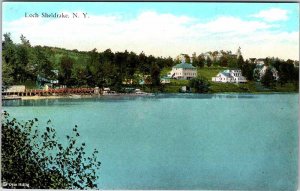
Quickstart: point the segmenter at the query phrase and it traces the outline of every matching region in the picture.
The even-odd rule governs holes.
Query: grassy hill
[[[236,84],[237,83],[224,83],[212,82],[212,77],[214,77],[220,72],[227,69],[228,68],[222,67],[205,67],[203,68],[198,68],[197,73],[198,71],[198,76],[201,76],[205,78],[209,81],[210,85],[210,93],[234,92],[250,93],[261,92],[298,92],[298,88],[297,84],[289,83],[286,84],[282,86],[278,85],[277,85],[271,89],[265,88],[258,82],[250,81],[244,84],[240,83]],[[179,80],[171,79],[171,83],[170,84],[166,84],[164,90],[169,93],[178,93],[180,88],[183,86],[188,86],[189,82],[188,80]],[[171,71],[171,67],[162,71],[163,74],[166,74]]]

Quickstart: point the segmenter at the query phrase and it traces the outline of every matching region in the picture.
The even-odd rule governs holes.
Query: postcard
[[[299,3],[294,2],[122,2],[2,2],[2,88],[1,187],[5,189],[69,189],[130,190],[297,190],[298,184],[299,42]]]

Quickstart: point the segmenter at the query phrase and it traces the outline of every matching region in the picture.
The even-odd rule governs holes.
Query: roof
[[[181,63],[176,65],[172,68],[181,68],[190,69],[194,69],[197,68],[191,65],[193,64]]]
[[[233,78],[232,77],[230,73],[222,72],[221,73],[221,74],[229,78]]]

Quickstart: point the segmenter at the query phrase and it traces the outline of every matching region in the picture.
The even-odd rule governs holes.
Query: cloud
[[[273,56],[283,58],[299,59],[299,31],[283,32],[280,26],[260,21],[244,20],[238,17],[226,16],[217,17],[207,21],[182,15],[181,16],[170,14],[160,13],[153,11],[144,11],[135,17],[130,19],[125,19],[120,15],[89,15],[89,19],[67,19],[23,18],[10,22],[3,22],[3,33],[11,31],[14,42],[19,42],[19,38],[21,34],[25,35],[30,41],[32,45],[42,45],[62,47],[70,49],[89,50],[96,48],[101,52],[109,48],[113,51],[122,51],[126,50],[138,53],[143,51],[147,54],[152,54],[156,56],[169,56],[174,57],[181,53],[186,53],[191,54],[195,52],[199,54],[203,52],[215,50],[230,50],[234,52],[240,45],[245,58],[250,57],[260,57]]]
[[[250,16],[253,16],[251,17],[261,18],[268,22],[283,21],[288,19],[288,11],[283,9],[276,8],[272,8],[270,9],[261,11],[258,13]]]
[[[237,33],[249,33],[254,32],[258,30],[267,29],[268,29],[275,26],[274,25],[270,25],[266,23],[257,21],[245,21],[235,17],[229,16],[221,16],[223,17],[219,17],[216,19],[207,23],[199,24],[196,27],[200,30],[204,30],[211,33],[226,33],[230,32]]]

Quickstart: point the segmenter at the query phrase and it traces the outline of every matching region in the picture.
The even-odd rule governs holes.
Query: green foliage
[[[210,90],[209,89],[210,84],[206,78],[199,76],[201,77],[194,78],[190,80],[189,85],[190,87],[194,89],[196,93],[206,93]]]
[[[72,75],[72,72],[74,64],[74,60],[71,58],[67,56],[64,56],[61,60],[60,64],[59,79],[60,83],[64,84],[65,85],[69,85],[67,86],[73,85],[75,80],[73,80],[71,79]]]
[[[242,67],[245,63],[243,57],[240,55],[237,59],[237,66],[240,70]]]
[[[253,64],[249,64],[249,62],[247,59],[246,62],[243,63],[241,67],[243,77],[244,75],[248,81],[252,81],[254,78],[254,73],[255,65]]]
[[[237,61],[237,59],[232,57],[231,56],[228,60],[228,67],[232,69],[234,69],[238,68]]]
[[[265,65],[269,67],[270,69],[275,70],[275,68],[278,72],[279,79],[277,81],[281,86],[285,86],[283,85],[289,83],[294,83],[294,84],[296,87],[299,83],[299,68],[294,66],[294,61],[289,59],[285,61],[278,58],[276,58],[272,57],[272,58],[269,57],[265,59]],[[265,87],[270,87],[275,85],[275,80],[273,79],[269,76],[265,76],[264,83]],[[259,70],[257,69],[254,70],[254,75],[256,79],[259,79],[259,75],[258,74]],[[287,89],[283,87],[279,89]],[[272,80],[269,82],[267,81]]]
[[[196,67],[203,68],[205,64],[205,60],[204,56],[200,55],[198,57],[194,56],[196,57],[193,57],[193,65]]]
[[[275,84],[275,80],[273,76],[273,73],[270,67],[268,67],[265,72],[266,73],[262,76],[261,80],[261,84],[262,82],[263,86],[268,87],[273,87]]]
[[[41,46],[38,46],[31,48],[31,54],[32,52],[30,59],[30,70],[29,72],[32,77],[31,76],[32,81],[33,79],[36,80],[37,76],[41,76],[39,77],[50,79],[57,80],[57,77],[53,71],[54,69],[52,64],[47,54],[46,54]]]
[[[9,66],[10,65],[6,63],[5,59],[2,59],[2,82],[3,86],[7,86],[12,85],[14,80],[13,77],[13,69]]]
[[[212,64],[212,60],[208,57],[206,61],[206,63],[207,67],[211,67]]]
[[[166,58],[150,56],[146,56],[143,52],[138,55],[136,53],[126,51],[113,53],[109,48],[103,52],[99,52],[95,49],[88,52],[73,50],[68,50],[61,48],[51,47],[43,46],[45,47],[38,46],[32,47],[29,41],[21,34],[21,44],[14,44],[10,37],[9,33],[6,34],[4,34],[3,51],[3,58],[6,64],[4,76],[10,76],[12,70],[13,76],[13,83],[10,78],[5,78],[5,83],[20,84],[24,84],[26,80],[35,81],[38,75],[50,79],[53,77],[52,70],[58,70],[59,74],[59,78],[58,79],[61,84],[69,86],[84,86],[101,87],[110,86],[116,90],[121,90],[123,85],[122,82],[126,80],[134,79],[136,74],[147,75],[153,76],[154,86],[159,86],[159,78],[157,74],[165,67],[171,67],[175,64],[171,57]]]
[[[155,86],[159,86],[160,84],[160,70],[159,66],[155,63],[154,63],[151,68],[151,77],[152,85]]]
[[[227,67],[228,65],[228,57],[227,56],[223,56],[220,58],[219,65],[222,67]]]
[[[292,82],[292,81],[297,79],[296,75],[295,77],[296,72],[295,74],[296,69],[295,69],[293,64],[291,63],[285,62],[287,63],[281,63],[279,66],[278,72],[279,78],[279,83],[282,85],[288,82]]]
[[[85,152],[85,143],[82,143],[79,147],[76,139],[80,136],[77,125],[73,130],[73,135],[67,137],[68,144],[65,146],[58,142],[55,130],[52,126],[50,119],[47,123],[47,126],[44,131],[41,131],[41,127],[37,127],[38,119],[30,120],[26,122],[18,122],[14,117],[12,120],[8,113],[4,112],[2,115],[2,143],[1,152],[2,150],[1,167],[2,182],[4,188],[25,188],[18,185],[20,183],[26,183],[30,189],[90,189],[97,188],[95,182],[98,178],[96,171],[100,166],[96,154],[99,152],[95,149],[91,156],[87,156]]]
[[[143,52],[139,54],[127,51],[114,53],[109,49],[98,53],[96,49],[89,51],[68,50],[63,48],[40,46],[31,46],[29,41],[25,36],[21,35],[21,44],[15,44],[10,37],[10,32],[4,35],[2,58],[3,66],[3,85],[24,84],[29,81],[34,82],[38,75],[48,79],[58,78],[53,75],[52,70],[58,70],[60,84],[72,87],[111,87],[113,90],[120,91],[128,85],[122,83],[125,81],[133,81],[132,86],[138,86],[141,79],[145,79],[145,76],[150,76],[149,82],[153,82],[150,88],[157,89],[161,86],[159,77],[167,74],[175,63],[171,57],[165,58],[160,57],[148,56]],[[242,74],[250,81],[255,77],[260,80],[259,71],[254,68],[255,64],[249,64],[247,60],[246,63],[241,55],[239,58],[231,56],[231,52],[220,51],[223,55],[217,62],[215,59],[211,60],[209,57],[205,60],[203,53],[198,56],[194,53],[192,56],[194,66],[198,67],[198,74],[206,78],[210,81],[220,70],[230,68],[238,68],[242,70]],[[266,64],[275,67],[278,72],[279,78],[278,82],[282,86],[287,83],[293,83],[296,87],[299,83],[299,69],[293,65],[294,61],[290,60],[285,61],[277,58],[266,58]],[[218,51],[208,52],[214,58],[218,57]],[[190,62],[189,56],[185,54],[186,62]],[[168,90],[168,85],[164,88]],[[204,67],[205,63],[207,67]]]

